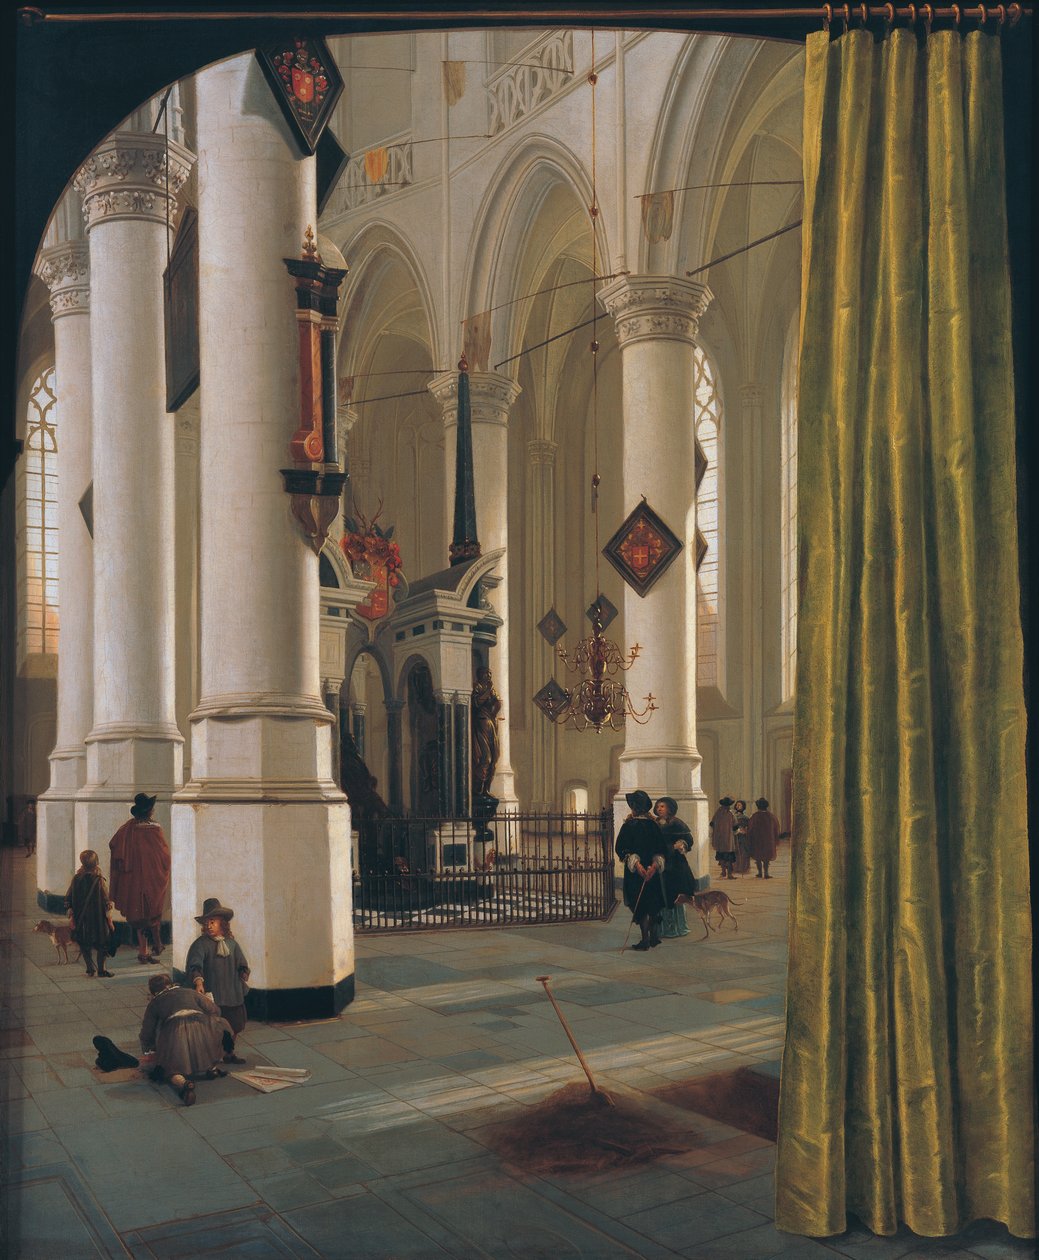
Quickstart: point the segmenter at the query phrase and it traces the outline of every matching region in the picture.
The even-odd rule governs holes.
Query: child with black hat
[[[219,898],[209,898],[204,901],[201,915],[195,919],[203,928],[203,933],[192,944],[188,952],[186,963],[187,976],[198,993],[210,992],[236,1037],[245,1027],[247,1020],[245,1000],[250,969],[242,949],[231,933],[230,923],[235,911],[221,905]],[[236,1057],[233,1047],[224,1057],[224,1062],[245,1063],[244,1059]]]

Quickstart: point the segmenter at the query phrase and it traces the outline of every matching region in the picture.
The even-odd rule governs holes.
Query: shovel
[[[543,985],[544,989],[575,1052],[582,1068],[588,1080],[593,1099],[598,1102],[611,1107],[615,1105],[613,1100],[608,1092],[597,1086],[591,1070],[574,1037],[569,1025],[549,987],[550,976],[537,976],[536,980]]]

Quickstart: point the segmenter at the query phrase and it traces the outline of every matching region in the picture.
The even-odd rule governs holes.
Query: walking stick
[[[615,1105],[610,1095],[596,1084],[591,1069],[577,1043],[574,1037],[569,1025],[549,987],[550,976],[537,976],[536,980],[541,983],[557,1015],[565,1033],[573,1048],[588,1080],[593,1097],[610,1106]]]
[[[637,909],[643,892],[650,878],[644,878],[637,897],[635,905],[632,911],[632,919],[628,927],[620,952],[624,952],[627,947],[632,928],[636,920]]]

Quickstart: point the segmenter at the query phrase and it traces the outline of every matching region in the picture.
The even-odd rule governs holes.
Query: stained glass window
[[[23,460],[23,579],[21,591],[22,654],[56,654],[58,649],[58,572],[56,396],[53,368],[48,368],[35,380],[29,399]]]
[[[719,509],[719,466],[721,407],[714,371],[704,352],[698,346],[694,353],[695,431],[707,461],[706,471],[697,494],[696,513],[697,525],[707,542],[707,549],[697,575],[697,685],[720,687],[720,584]]]

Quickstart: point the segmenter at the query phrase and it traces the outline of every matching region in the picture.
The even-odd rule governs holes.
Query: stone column
[[[643,495],[684,544],[681,554],[644,598],[625,586],[623,646],[639,642],[643,652],[623,680],[637,706],[649,691],[656,695],[659,708],[645,725],[625,723],[625,749],[620,758],[620,791],[614,808],[617,824],[627,811],[623,795],[637,786],[655,798],[665,794],[674,797],[695,838],[693,872],[701,878],[710,874],[707,801],[700,784],[701,759],[696,746],[696,647],[694,349],[698,322],[713,295],[705,285],[668,276],[631,276],[614,281],[600,292],[602,303],[614,318],[622,357],[623,461],[624,510],[629,512]]]
[[[502,720],[499,725],[500,755],[490,792],[500,800],[499,810],[516,810],[518,802],[511,760],[510,725],[508,534],[508,415],[522,388],[511,378],[496,372],[470,372],[474,478],[478,537],[483,555],[500,548],[506,551],[497,569],[502,579],[492,600],[503,619],[494,648],[490,649],[488,662],[496,689],[502,701]],[[434,379],[428,387],[442,407],[445,425],[445,455],[448,505],[454,502],[455,437],[457,424],[457,374],[451,373]]]
[[[199,703],[192,716],[192,775],[172,807],[174,958],[183,960],[203,898],[217,896],[236,910],[235,930],[252,967],[249,1007],[256,1018],[289,1020],[333,1016],[353,997],[354,984],[348,805],[332,776],[332,717],[321,698],[318,559],[293,520],[279,469],[289,464],[288,444],[299,422],[300,386],[294,288],[283,259],[301,256],[305,230],[316,223],[315,162],[301,156],[253,55],[242,54],[205,69],[196,78],[199,161],[200,340],[201,348],[200,552],[201,670]]]
[[[527,519],[529,523],[529,604],[532,620],[538,621],[555,605],[555,516],[554,471],[557,443],[540,437],[528,443]],[[532,716],[532,769],[531,803],[534,810],[558,808],[556,776],[557,752],[557,727],[538,714]],[[554,649],[538,632],[533,639],[533,675],[531,681],[532,694],[554,676]]]
[[[176,515],[175,551],[176,555],[176,715],[178,727],[183,733],[189,729],[190,716],[198,701],[199,687],[199,400],[197,391],[178,411],[175,418]],[[190,777],[190,746],[185,746],[184,773]]]
[[[434,692],[436,707],[437,733],[438,807],[441,816],[448,817],[454,813],[455,801],[455,743],[453,723],[453,694],[439,689]]]
[[[87,241],[82,238],[81,211],[74,193],[65,200],[73,202],[72,228],[81,239],[67,239],[43,251],[35,271],[48,287],[54,328],[59,458],[57,521],[59,548],[59,603],[60,615],[56,744],[50,756],[50,785],[38,801],[37,887],[41,904],[49,913],[64,914],[64,894],[81,850],[75,832],[75,798],[86,779],[86,738],[91,731],[93,711],[93,546],[79,503],[91,480],[91,423],[90,265]]]
[[[385,705],[386,712],[389,773],[388,798],[387,803],[392,811],[399,813],[403,811],[403,744],[402,713],[405,701],[400,700],[386,700]]]
[[[742,648],[743,772],[740,780],[751,802],[758,797],[767,795],[763,751],[764,710],[763,705],[763,567],[764,547],[763,516],[761,512],[744,511],[741,526],[743,566],[740,583],[741,593]],[[742,480],[743,500],[746,505],[764,502],[762,456],[762,417],[763,391],[761,385],[749,383],[740,387],[738,394],[743,447],[746,463]]]
[[[167,229],[176,209],[174,197],[189,173],[194,156],[175,141],[167,147],[163,135],[124,130],[107,137],[84,164],[73,181],[81,194],[90,247],[93,445],[94,587],[93,630],[93,727],[87,739],[87,778],[75,805],[77,843],[105,855],[112,832],[127,819],[135,792],[158,794],[156,820],[169,827],[171,797],[182,781],[183,737],[176,722],[175,564],[175,422],[165,411],[163,272],[167,262]]]
[[[470,779],[471,735],[470,693],[455,693],[453,706],[454,714],[454,729],[455,793],[453,811],[458,816],[467,816],[471,808],[471,786]]]
[[[366,717],[367,705],[363,703],[351,703],[350,708],[352,727],[352,734],[358,753],[363,761],[365,758],[366,724]]]

